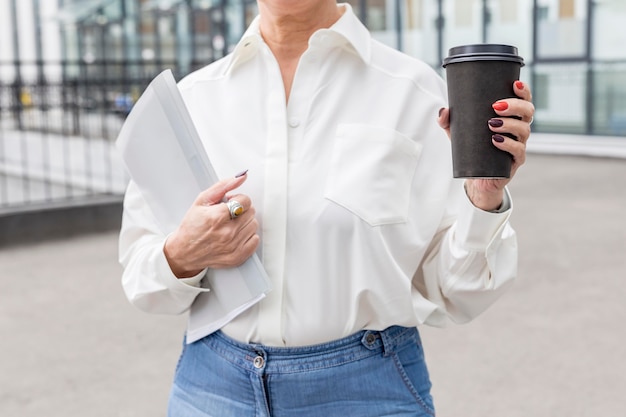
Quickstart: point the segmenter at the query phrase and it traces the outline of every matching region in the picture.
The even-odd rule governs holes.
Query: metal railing
[[[114,142],[128,112],[152,78],[165,68],[171,68],[178,80],[181,76],[173,63],[146,64],[141,62],[51,63],[33,62],[25,63],[0,63],[0,76],[11,71],[25,75],[8,82],[0,82],[0,213],[49,205],[70,204],[77,201],[105,196],[122,196],[128,179],[114,146]],[[626,62],[605,62],[589,66],[573,64],[528,65],[527,70],[532,84],[536,108],[534,130],[538,132],[626,136]]]
[[[40,75],[28,80],[20,76],[10,82],[0,82],[0,213],[32,207],[62,204],[102,196],[122,196],[128,179],[114,146],[114,142],[127,114],[136,100],[152,78],[163,68],[174,68],[165,64],[158,66],[124,62],[92,64],[63,62],[54,64],[32,63],[0,63],[0,70],[6,70],[8,66],[15,71],[27,72],[29,67],[37,69],[40,74],[58,73],[59,77],[44,77]]]

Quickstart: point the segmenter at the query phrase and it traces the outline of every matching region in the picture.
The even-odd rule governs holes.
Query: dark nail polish
[[[441,117],[441,115],[444,110],[444,108],[440,108],[438,112],[438,117]]]
[[[488,122],[491,127],[502,127],[504,123],[501,119],[490,119],[489,122]]]
[[[497,142],[500,143],[504,142],[505,138],[503,136],[496,134],[492,136],[492,139]]]
[[[235,175],[235,178],[238,178],[244,176],[248,171],[248,169],[246,169],[246,170],[239,173]]]

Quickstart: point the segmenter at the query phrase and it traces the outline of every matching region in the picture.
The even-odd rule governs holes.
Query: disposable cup
[[[492,103],[505,98],[514,97],[513,84],[519,77],[524,61],[514,46],[495,44],[474,44],[451,48],[443,63],[446,73],[450,114],[450,123],[453,164],[453,178],[510,178],[512,159],[510,154],[496,148],[492,142],[493,133],[489,128],[488,122],[491,118],[499,117],[492,108]]]

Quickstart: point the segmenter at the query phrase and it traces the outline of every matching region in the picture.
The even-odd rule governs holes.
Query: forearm
[[[509,208],[501,213],[488,212],[475,208],[465,195],[459,203],[459,214],[448,228],[443,227],[436,237],[422,265],[422,272],[428,299],[434,302],[455,322],[466,322],[477,316],[497,300],[506,290],[515,277],[517,270],[517,246],[515,233],[508,222],[512,206],[509,197],[505,192],[504,203]]]
[[[208,290],[197,287],[204,273],[188,279],[182,280],[176,278],[171,270],[164,253],[163,248],[166,237],[160,233],[158,226],[151,213],[144,204],[143,199],[136,188],[131,184],[125,198],[122,224],[119,241],[119,260],[124,269],[122,280],[123,288],[127,297],[132,304],[145,311],[153,313],[179,314],[187,310],[195,298],[199,293]]]
[[[469,199],[475,207],[485,211],[493,211],[497,210],[501,207],[504,197],[504,189],[498,189],[487,191],[481,191],[475,187],[470,186],[468,187],[466,181],[465,186],[465,190]]]
[[[162,249],[162,242],[156,243],[143,243],[136,249],[126,253],[122,250],[120,260],[124,268],[122,279],[122,284],[126,295],[131,304],[142,310],[150,313],[169,314],[180,314],[186,311],[199,293],[208,290],[195,286],[200,283],[203,273],[188,280],[177,279],[170,269]]]
[[[517,248],[516,235],[507,222],[496,234],[488,245],[482,250],[470,250],[461,246],[456,242],[453,234],[448,235],[444,242],[445,248],[439,260],[439,270],[444,271],[440,276],[440,283],[442,294],[445,300],[449,317],[456,322],[463,323],[471,320],[483,312],[504,294],[517,275]]]

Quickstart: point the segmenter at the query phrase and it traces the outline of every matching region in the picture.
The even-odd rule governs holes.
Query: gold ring
[[[241,215],[244,211],[243,206],[237,201],[233,199],[230,199],[226,204],[228,208],[231,219],[234,219]]]

